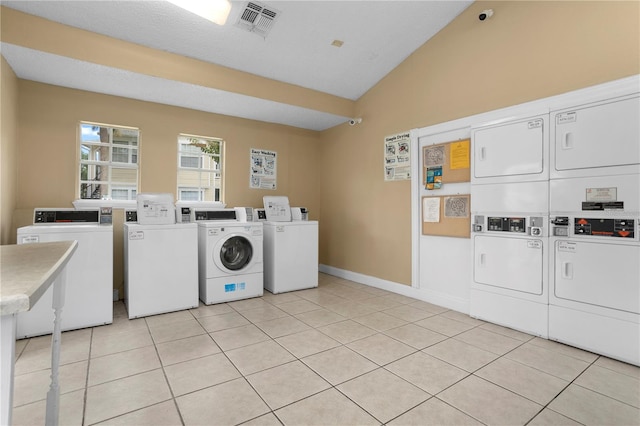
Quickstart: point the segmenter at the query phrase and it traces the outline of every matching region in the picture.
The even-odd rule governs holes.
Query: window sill
[[[227,207],[225,203],[212,201],[184,201],[180,200],[175,203],[176,208],[184,207],[203,208],[212,208],[214,209],[223,208]]]
[[[73,201],[74,207],[79,210],[91,208],[106,207],[110,207],[114,209],[137,209],[137,200],[113,200],[91,199],[78,199]],[[225,208],[226,204],[221,202],[207,201],[177,201],[174,205],[178,208],[182,207],[205,208],[212,208],[216,209],[221,208]]]
[[[74,207],[79,210],[91,208],[106,207],[110,207],[114,209],[134,209],[138,206],[136,200],[114,200],[92,199],[78,199],[73,201]]]

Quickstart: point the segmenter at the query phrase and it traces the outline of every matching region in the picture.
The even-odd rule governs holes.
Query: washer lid
[[[267,221],[282,222],[288,222],[292,221],[290,204],[287,196],[263,196],[263,202]]]

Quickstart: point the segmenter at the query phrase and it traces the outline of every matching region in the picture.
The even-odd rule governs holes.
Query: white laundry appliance
[[[198,228],[199,284],[199,296],[206,305],[263,296],[263,227],[261,222],[247,222],[243,214],[245,208],[230,209],[202,210],[196,208],[195,215]]]
[[[481,125],[472,129],[472,142],[471,185],[477,185],[500,183],[527,182],[547,181],[549,177],[549,122],[548,114],[541,113],[531,116],[524,117],[517,119],[511,118]]]
[[[124,272],[125,304],[130,319],[198,307],[198,278],[197,223],[175,223],[175,214],[172,200],[151,197],[147,194],[138,194],[139,209],[135,212],[128,210],[125,214],[124,235]],[[140,211],[142,198],[150,207],[150,211]],[[151,223],[144,224],[145,216]]]
[[[472,138],[473,145],[471,191],[473,269],[470,296],[470,316],[543,337],[548,336],[548,179],[549,173],[548,160],[549,132],[548,115],[537,114],[531,116],[489,124],[473,129]]]
[[[220,202],[198,201],[176,201],[175,205],[176,223],[186,223],[195,222],[195,210],[207,210],[224,209],[226,205]]]
[[[292,221],[291,210],[287,197],[269,197],[265,196],[263,200],[266,216],[264,223],[264,287],[273,294],[316,287],[318,283],[318,221],[298,220]]]
[[[601,101],[551,113],[555,148],[552,152],[553,168],[550,184],[550,208],[551,222],[549,338],[640,366],[640,121],[640,98],[636,95]]]
[[[575,177],[608,176],[616,174],[637,174],[640,169],[640,129],[640,98],[637,92],[639,83],[637,79],[630,89],[636,93],[628,95],[551,112],[551,133],[553,141],[551,152],[551,179],[561,179]]]
[[[63,331],[113,323],[113,233],[111,208],[81,210],[67,209],[49,209],[35,208],[34,213],[34,225],[18,228],[17,239],[18,244],[74,240],[78,241],[78,247],[67,267],[67,277],[61,326]],[[52,333],[54,316],[52,308],[53,294],[50,287],[31,310],[17,315],[17,339]]]
[[[198,307],[198,275],[197,224],[191,223],[164,225],[143,225],[136,223],[124,223],[124,274],[125,302],[129,318],[136,318]]]

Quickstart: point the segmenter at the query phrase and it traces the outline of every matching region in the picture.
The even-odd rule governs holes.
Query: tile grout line
[[[542,408],[533,418],[529,420],[528,424],[538,415],[546,409],[552,411],[570,419],[580,424],[582,424],[581,422],[563,413],[560,413],[550,408],[549,409],[549,405],[556,399],[572,384],[589,368],[601,357],[599,356],[594,360],[582,371],[572,380],[568,382],[566,386],[565,386],[548,402]]]
[[[92,326],[91,330],[89,344],[89,350],[87,364],[87,372],[85,380],[85,385],[83,395],[83,405],[81,421],[81,425],[86,425],[87,406],[88,398],[89,382],[89,378],[91,363],[91,357],[93,345],[94,332],[94,328]]]

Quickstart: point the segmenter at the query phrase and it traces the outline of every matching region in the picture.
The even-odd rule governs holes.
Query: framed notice
[[[409,180],[411,177],[410,172],[411,168],[410,149],[410,137],[409,132],[405,132],[385,137],[384,148],[384,169],[385,181]]]
[[[261,189],[276,190],[277,186],[277,152],[251,148],[250,153],[250,189]]]

